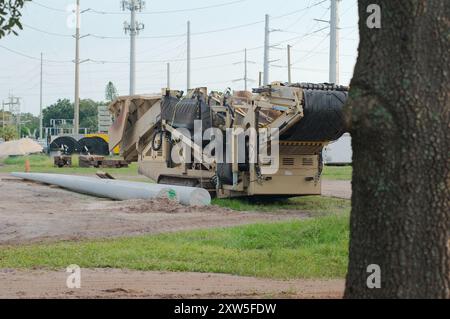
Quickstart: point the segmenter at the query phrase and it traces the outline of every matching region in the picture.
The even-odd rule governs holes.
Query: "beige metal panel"
[[[174,168],[167,168],[165,160],[145,160],[139,162],[139,173],[148,177],[155,181],[159,180],[160,176],[177,176],[181,178],[192,178],[205,179],[205,181],[209,181],[213,177],[214,173],[213,171],[197,170],[193,170],[191,169],[185,170],[183,166],[179,166]]]
[[[280,159],[280,169],[287,169],[296,171],[298,170],[303,171],[309,169],[313,169],[316,173],[318,169],[318,160],[317,156],[304,156],[294,155],[292,156],[282,156]]]
[[[119,145],[122,141],[127,123],[128,118],[129,114],[129,101],[123,102],[118,102],[114,106],[114,113],[116,116],[116,120],[108,130],[109,140],[109,144],[110,150],[112,150]],[[111,106],[109,110],[112,110]]]
[[[308,155],[319,154],[320,152],[326,144],[327,143],[309,143],[287,142],[281,142],[279,146],[280,152],[280,154],[285,155]]]
[[[308,181],[304,178],[315,176],[314,171],[311,170],[309,176],[305,170],[301,170],[301,175],[290,175],[286,176],[280,175],[272,176],[272,180],[264,181],[263,183],[251,182],[248,193],[248,195],[317,195],[321,195],[321,182],[314,180]],[[280,170],[286,174],[299,174],[299,171]]]
[[[157,119],[161,112],[160,103],[156,103],[145,113],[132,125],[129,128],[125,133],[123,140],[123,145],[129,147],[135,146],[139,139],[152,130],[154,126],[157,122]]]

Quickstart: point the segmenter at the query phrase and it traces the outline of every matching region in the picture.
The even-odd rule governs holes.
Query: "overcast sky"
[[[171,83],[173,88],[185,90],[186,86],[186,21],[191,20],[192,42],[192,86],[206,86],[210,89],[223,90],[227,88],[243,89],[243,82],[232,82],[243,77],[244,66],[236,63],[244,60],[244,48],[248,48],[248,60],[256,63],[249,65],[249,77],[256,80],[263,68],[264,14],[271,15],[271,28],[277,30],[271,33],[271,44],[280,46],[271,50],[271,60],[277,60],[271,68],[270,81],[287,81],[287,61],[286,44],[293,45],[293,80],[300,82],[328,82],[329,31],[326,24],[313,19],[329,20],[329,1],[313,0],[192,0],[188,1],[174,0],[147,0],[146,7],[138,16],[138,20],[146,25],[137,40],[137,93],[157,93],[166,83],[166,62],[171,62]],[[39,99],[40,53],[44,53],[44,106],[52,104],[59,98],[74,98],[74,60],[75,44],[69,10],[74,0],[34,0],[27,4],[23,12],[24,29],[18,37],[11,35],[0,40],[0,101],[7,98],[10,93],[22,98],[22,112],[39,113]],[[81,10],[94,9],[82,14],[81,35],[92,34],[81,40],[81,59],[91,59],[81,65],[81,98],[104,100],[105,85],[112,80],[121,95],[129,94],[129,39],[123,32],[123,22],[129,20],[129,12],[121,12],[120,0],[81,0]],[[358,42],[356,0],[341,0],[340,5],[340,83],[349,84],[356,59]],[[256,82],[249,86],[257,86]]]

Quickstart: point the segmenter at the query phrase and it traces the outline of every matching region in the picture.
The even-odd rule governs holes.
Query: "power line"
[[[242,52],[241,48],[240,50],[237,50],[197,57],[193,57],[192,60],[197,60],[206,59],[225,56],[237,54]],[[94,59],[90,59],[86,62],[89,62],[99,64],[128,64],[130,61],[120,61],[108,60]],[[25,57],[29,59],[40,61],[40,58],[29,55],[6,47],[0,44],[0,47],[10,52],[20,56]],[[178,62],[182,62],[186,61],[186,58],[181,58],[177,59],[157,60],[141,61],[136,62],[138,63],[157,63]],[[322,30],[316,30],[305,34],[277,42],[277,45],[292,41],[292,40],[301,39],[320,31]],[[56,60],[44,59],[44,62],[55,63],[74,63],[70,60]],[[259,50],[265,46],[258,46],[247,49],[248,51]]]
[[[329,27],[326,27],[322,28],[308,34],[312,34],[320,32],[326,29],[329,29]],[[302,33],[291,31],[286,31],[280,30],[279,32],[287,33],[296,34],[300,34]]]
[[[35,31],[49,35],[54,36],[60,37],[73,38],[73,35],[67,34],[56,33],[43,30],[32,26],[24,23],[22,23],[22,25]]]
[[[308,13],[306,11],[304,14],[299,17],[296,21],[289,25],[288,27],[284,28],[284,30],[288,30],[290,29],[299,22],[302,21],[303,17]],[[321,4],[327,1],[328,0],[324,0],[308,6],[309,9],[320,5]]]
[[[221,3],[214,5],[192,8],[179,9],[167,10],[156,11],[144,12],[142,14],[152,15],[159,14],[167,14],[184,12],[188,12],[204,10],[214,8],[223,7],[232,5],[245,2],[249,0],[237,0],[235,1]],[[89,10],[93,13],[105,15],[103,14],[116,14],[114,15],[122,14],[124,13],[119,12],[115,12],[101,11],[93,9]]]
[[[17,55],[28,58],[29,59],[40,61],[40,58],[31,56],[20,52],[6,47],[2,45],[0,45],[0,49],[1,48]],[[54,60],[44,59],[44,62],[55,63],[73,63],[73,61],[67,60]]]
[[[41,3],[35,1],[31,1],[31,3],[47,9],[50,10],[58,12],[62,12],[66,13],[67,11],[63,9],[56,8],[41,4]]]
[[[196,36],[217,33],[240,29],[264,23],[266,20],[259,20],[257,21],[251,22],[233,26],[222,28],[204,31],[198,32],[191,32],[191,36]],[[280,15],[271,17],[271,19],[279,19],[287,17],[310,9],[323,3],[328,0],[322,0],[309,6]],[[140,36],[140,38],[145,39],[175,38],[181,37],[185,37],[187,33],[181,33],[177,34],[158,35],[146,36]],[[38,32],[61,37],[72,37],[72,35],[55,33],[47,31],[29,25],[25,25],[28,27]],[[89,34],[89,36],[99,39],[116,39],[118,40],[129,39],[129,37],[119,36],[114,36],[93,34]],[[142,12],[139,14],[146,14],[146,12]]]
[[[139,37],[142,39],[156,39],[173,38],[177,38],[184,37],[185,35],[185,33],[181,34],[163,35],[147,36],[143,36]],[[99,39],[113,39],[120,40],[129,39],[129,37],[121,36],[109,36],[93,34],[90,34],[91,37]]]
[[[351,5],[345,10],[344,11],[341,15],[341,18],[347,14],[352,9],[356,6],[356,3],[354,3]]]
[[[226,2],[213,5],[199,7],[191,8],[179,9],[167,10],[155,11],[143,12],[142,14],[152,15],[159,14],[167,14],[203,10],[228,6],[249,1],[247,0],[236,0],[234,1]],[[98,10],[90,8],[88,12],[96,14],[105,15],[123,15],[127,13],[117,11],[106,11]],[[35,1],[30,2],[46,9],[58,12],[62,12],[66,13],[67,11],[63,9],[56,8],[45,5]]]
[[[325,28],[306,33],[299,36],[276,42],[278,43],[274,45],[275,47],[280,45],[286,43],[290,42],[294,40],[299,40],[290,46],[294,46],[297,44],[306,37],[313,35],[319,32],[324,30],[325,29],[329,29],[327,28],[329,27]]]
[[[224,28],[194,33],[191,35],[198,35],[222,32],[248,27],[262,23],[264,20],[257,21]],[[241,50],[234,50],[236,51],[231,51],[195,57],[191,60],[199,60],[225,56],[237,54],[243,51]],[[296,14],[328,1],[329,0],[323,0],[311,5],[309,3],[307,7],[281,15],[272,17],[272,19],[279,19]],[[299,34],[298,36],[278,42],[279,44],[288,42],[299,39],[299,41],[307,36],[315,34],[322,31],[328,27],[303,34],[295,32],[290,33]],[[182,66],[181,62],[188,60],[185,58],[176,58],[171,60],[161,60],[139,61],[136,63],[161,63],[176,62],[175,66]],[[54,36],[72,38],[73,35],[50,32],[32,26],[26,25],[25,26],[38,32],[39,32]],[[41,59],[0,45],[0,47],[10,52],[26,58],[38,61]],[[89,62],[97,64],[128,64],[128,61],[112,61],[96,59],[89,60]],[[163,35],[158,35],[143,37],[141,38],[166,38],[185,37],[186,33],[181,34]],[[62,63],[61,67],[66,65],[63,63],[74,63],[70,60],[51,60],[47,59],[43,62],[56,63]],[[127,39],[129,37],[114,37],[97,35],[93,34],[92,37],[97,38]],[[247,50],[258,50],[263,48],[263,46],[256,46]],[[306,56],[310,54],[315,52],[309,52]],[[288,31],[281,30],[284,32],[288,33]],[[176,72],[175,75],[176,75],[181,72]],[[186,42],[183,42],[183,47]],[[58,65],[52,66],[57,67]]]
[[[240,53],[242,53],[242,50],[233,50],[235,51],[230,51],[222,53],[207,55],[206,56],[192,57],[191,60],[197,60],[206,59],[225,56],[232,55]],[[178,62],[184,62],[188,60],[185,58],[177,58],[179,59],[165,60],[159,60],[139,61],[136,63],[157,63]],[[126,61],[116,61],[100,60],[90,59],[90,62],[102,64],[108,64],[106,63],[117,64],[126,64],[130,62]],[[262,48],[264,46],[257,46],[259,47],[254,47],[247,50],[254,50]]]
[[[310,57],[312,53],[314,53],[317,48],[327,39],[328,39],[329,34],[325,37],[315,46],[306,54],[297,60],[291,65],[295,65],[301,62],[306,61],[304,60]]]

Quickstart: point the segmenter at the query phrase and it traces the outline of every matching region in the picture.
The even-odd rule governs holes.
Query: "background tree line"
[[[98,132],[98,110],[99,106],[105,106],[118,97],[116,86],[110,81],[105,88],[105,101],[94,101],[91,99],[84,99],[80,100],[80,128],[85,128],[90,132]],[[51,119],[73,120],[74,116],[74,103],[67,99],[58,99],[55,103],[48,106],[43,109],[43,127],[51,127]],[[28,137],[37,138],[39,135],[39,116],[36,116],[30,113],[22,113],[21,118],[20,137]],[[0,137],[6,141],[18,138],[19,134],[17,127],[7,124],[3,130],[3,125],[0,126]],[[11,118],[11,114],[5,110],[5,122],[8,123]],[[0,120],[4,119],[3,118],[2,110],[0,110]]]
[[[59,99],[57,102],[47,107],[43,111],[43,127],[51,127],[51,119],[61,119],[72,120],[74,117],[74,103],[67,99]],[[80,100],[80,128],[85,128],[90,132],[97,132],[98,128],[98,107],[105,104],[105,102],[97,102],[90,99]],[[39,134],[39,117],[30,113],[22,113],[20,119],[21,123],[20,130],[20,137],[28,137],[37,138]],[[6,124],[4,130],[2,124],[0,127],[0,138],[1,138],[7,141],[17,138],[19,134],[17,126],[9,124]],[[5,111],[5,122],[8,123],[11,116],[9,112]],[[3,117],[2,110],[0,112],[0,121]]]
[[[74,117],[74,103],[67,99],[59,99],[57,102],[49,106],[43,110],[43,127],[51,127],[51,119],[61,119],[72,120]],[[85,128],[92,132],[96,132],[98,129],[98,107],[106,104],[103,102],[97,102],[90,99],[85,99],[80,101],[80,128]]]

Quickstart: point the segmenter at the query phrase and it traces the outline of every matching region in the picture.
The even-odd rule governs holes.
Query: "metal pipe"
[[[177,201],[183,205],[200,206],[205,206],[211,204],[211,198],[209,193],[205,189],[199,188],[176,186],[114,180],[100,179],[89,177],[54,174],[30,173],[11,173],[12,176],[24,179],[58,186],[79,193],[118,200],[143,199],[149,199],[166,198]]]
[[[113,180],[118,183],[123,183],[123,185],[131,185],[139,188],[143,185],[148,185],[159,188],[160,187],[164,189],[167,188],[171,190],[176,192],[176,197],[179,202],[184,205],[195,206],[205,206],[210,205],[211,201],[211,197],[208,191],[202,188],[191,187],[185,186],[172,185],[158,184],[153,184],[138,182],[132,182],[117,180]]]

